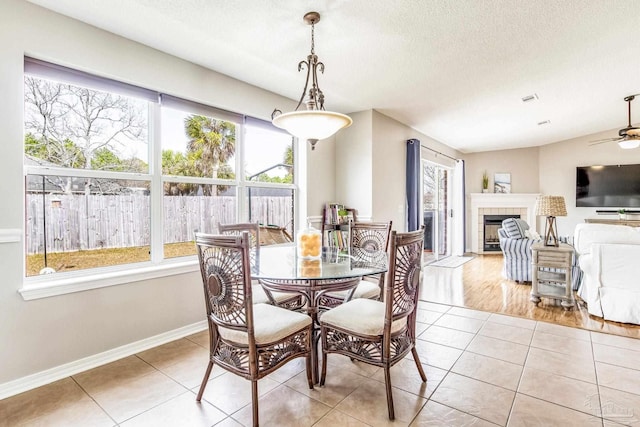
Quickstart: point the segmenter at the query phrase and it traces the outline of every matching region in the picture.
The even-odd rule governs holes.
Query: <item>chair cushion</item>
[[[268,304],[253,304],[254,333],[256,344],[260,345],[272,343],[281,340],[289,335],[301,330],[310,325],[312,321],[308,315],[298,312],[292,311]],[[241,331],[220,327],[218,329],[221,336],[226,340],[241,344],[248,344],[248,333]]]
[[[252,296],[254,304],[259,304],[263,303],[268,305],[270,302],[264,289],[261,284],[252,284]],[[271,293],[276,303],[279,303],[294,297],[299,296],[299,294],[293,293],[278,292],[272,291]]]
[[[380,293],[380,288],[377,283],[372,282],[367,280],[360,280],[354,292],[352,299],[361,298],[375,298],[379,297]],[[334,298],[343,299],[347,296],[350,290],[344,290],[342,291],[337,291],[324,294]]]
[[[508,218],[502,221],[502,227],[509,238],[521,239],[525,237],[525,230],[529,228],[528,224],[521,220],[514,218]]]
[[[354,299],[322,314],[320,321],[321,325],[328,325],[351,331],[360,335],[378,336],[383,334],[385,314],[385,303],[369,299]],[[402,318],[393,322],[391,328],[392,333],[399,331],[406,325],[406,318]]]

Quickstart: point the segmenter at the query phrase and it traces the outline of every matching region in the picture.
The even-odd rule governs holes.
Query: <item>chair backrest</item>
[[[351,228],[351,246],[359,248],[382,251],[387,251],[392,225],[392,221],[387,222],[353,222]]]
[[[249,250],[249,233],[245,232],[238,236],[227,236],[196,233],[195,238],[203,284],[208,321],[220,326],[247,332],[252,322],[252,301]]]
[[[252,268],[257,268],[257,263],[259,258],[257,255],[260,249],[260,226],[256,223],[246,223],[224,224],[218,223],[218,232],[223,235],[238,236],[244,232],[248,232],[250,241],[249,242],[250,252],[249,254]]]
[[[259,233],[260,241],[260,245],[264,246],[269,245],[280,244],[294,242],[292,237],[285,227],[282,227],[274,225],[260,225],[260,235]]]
[[[393,320],[408,316],[409,327],[415,334],[415,312],[419,296],[419,288],[422,278],[421,273],[424,238],[424,229],[405,233],[398,233],[394,231],[391,234],[389,254],[389,269],[387,275],[387,285],[385,289],[385,297],[386,311],[385,328],[390,327]]]
[[[219,223],[218,226],[219,233],[225,235],[240,235],[245,231],[250,234],[250,248],[256,248],[260,246],[260,228],[259,224],[255,223],[243,223],[223,224]]]

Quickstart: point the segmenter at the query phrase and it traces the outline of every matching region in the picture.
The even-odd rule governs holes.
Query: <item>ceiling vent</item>
[[[537,100],[538,98],[537,94],[534,93],[534,94],[526,96],[522,98],[522,102],[531,102]]]

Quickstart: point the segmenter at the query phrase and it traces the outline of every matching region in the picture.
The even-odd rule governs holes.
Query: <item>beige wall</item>
[[[330,138],[317,142],[315,150],[307,150],[306,153],[307,175],[306,173],[308,191],[306,193],[307,200],[305,204],[307,208],[306,216],[314,220],[312,224],[315,227],[319,227],[323,208],[328,201],[334,201],[336,198],[335,192],[338,167],[336,160],[336,140],[334,136]],[[297,228],[302,228],[306,227],[306,223],[300,222]],[[304,183],[300,181],[300,186],[304,189]]]
[[[23,207],[23,118],[23,58],[25,54],[135,84],[266,119],[275,106],[284,110],[295,107],[295,102],[95,28],[61,16],[21,0],[3,0],[0,6],[0,59],[0,142],[0,189],[4,205],[17,208],[0,210],[0,229],[20,229],[24,228]],[[197,272],[25,302],[17,291],[22,287],[24,261],[22,243],[0,243],[0,270],[3,276],[0,288],[0,340],[1,344],[0,384],[204,320],[199,274]],[[394,230],[406,230],[404,211],[404,160],[406,139],[417,138],[424,144],[453,157],[459,157],[457,152],[376,111],[353,114],[355,127],[340,132],[336,138],[319,142],[315,151],[306,150],[309,167],[306,178],[309,184],[305,199],[308,215],[319,215],[325,201],[335,200],[354,205],[375,220],[394,219]],[[514,192],[554,192],[566,197],[571,217],[559,219],[560,234],[565,234],[593,210],[572,208],[576,165],[604,163],[640,163],[640,150],[622,151],[615,144],[587,147],[585,138],[537,148],[465,155],[467,162],[467,192],[479,191],[482,172],[511,172]]]
[[[329,200],[357,209],[359,217],[363,219],[371,218],[372,211],[372,110],[348,114],[353,120],[353,124],[348,128],[341,131],[336,135],[335,162],[335,200]]]
[[[275,106],[283,110],[295,108],[295,102],[71,19],[56,14],[22,0],[3,0],[0,4],[0,87],[2,98],[0,105],[0,182],[3,205],[10,208],[0,209],[0,229],[23,229],[24,182],[23,175],[23,58],[25,54],[112,78],[261,118],[267,119]],[[0,269],[2,276],[0,291],[0,361],[0,385],[51,368],[204,320],[200,274],[196,272],[24,302],[18,291],[22,287],[24,264],[23,248],[20,242],[0,243]],[[315,156],[316,167],[309,179],[309,212],[317,211],[320,202],[334,197],[333,177],[334,142],[330,140],[319,142],[317,150],[306,154]]]
[[[537,193],[539,184],[538,147],[527,148],[482,152],[462,155],[465,162],[465,184],[467,193],[480,193],[482,189],[482,177],[484,172],[488,172],[489,180],[489,191],[493,193],[494,173],[511,173],[512,193]]]
[[[373,219],[377,221],[393,220],[394,229],[400,231],[407,231],[406,216],[406,141],[413,138],[418,139],[422,145],[455,158],[460,155],[457,151],[379,112],[373,111],[373,190],[372,197]]]
[[[511,193],[539,193],[539,164],[538,160],[539,152],[539,147],[492,151],[466,154],[461,155],[465,162],[465,194],[482,192],[482,178],[485,171],[489,177],[489,193],[494,191],[494,173],[511,173]],[[467,199],[466,208],[466,251],[471,249],[471,222],[472,214],[470,210],[470,205]]]
[[[572,235],[576,224],[584,222],[585,218],[597,216],[595,208],[576,207],[575,198],[576,166],[632,164],[640,164],[640,148],[627,150],[621,149],[615,142],[611,142],[590,146],[588,142],[616,136],[618,129],[547,145],[540,147],[539,159],[540,163],[540,172],[539,185],[541,194],[560,195],[565,197],[568,217],[557,217],[558,234],[563,235]],[[538,223],[543,226],[542,222]]]
[[[422,145],[454,157],[459,156],[458,152],[375,110],[368,110],[350,114],[355,122],[351,127],[338,133],[336,137],[336,197],[337,201],[356,208],[361,218],[374,221],[393,221],[393,229],[406,232],[406,194],[405,185],[406,140],[413,138],[420,140]]]
[[[462,155],[466,163],[466,193],[476,193],[481,191],[482,174],[486,169],[490,178],[490,192],[493,187],[493,173],[498,172],[511,172],[512,193],[537,193],[564,196],[567,209],[568,216],[556,218],[559,236],[573,236],[576,224],[584,222],[585,218],[596,216],[596,208],[576,208],[575,203],[576,166],[623,164],[640,163],[640,149],[623,150],[614,142],[590,146],[588,142],[600,139],[615,136],[617,129],[542,146],[520,149],[484,152]],[[544,218],[538,218],[537,230],[544,230]],[[470,230],[469,220],[471,212],[467,212],[467,230]],[[467,248],[470,247],[469,232],[467,232]]]

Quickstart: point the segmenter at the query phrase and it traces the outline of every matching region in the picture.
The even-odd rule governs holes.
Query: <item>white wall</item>
[[[28,55],[234,111],[267,119],[275,106],[283,110],[295,108],[295,102],[49,11],[22,0],[3,0],[0,4],[0,85],[0,187],[4,209],[0,209],[0,230],[23,229],[24,182],[23,173],[23,56]],[[204,309],[200,279],[197,272],[30,301],[24,301],[17,291],[22,287],[24,264],[23,246],[20,242],[0,244],[0,270],[2,274],[0,285],[0,385],[16,379],[204,320]],[[332,140],[322,147],[322,141],[314,153],[308,152],[307,157],[315,155],[321,166],[313,170],[309,193],[310,213],[317,211],[318,199],[333,198],[333,172],[330,166],[333,155]]]

